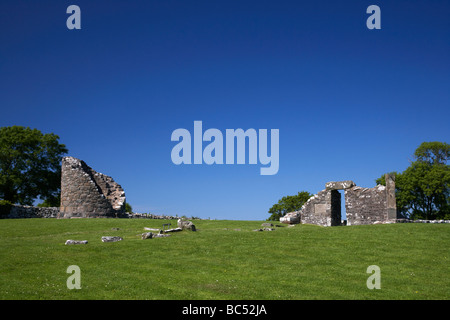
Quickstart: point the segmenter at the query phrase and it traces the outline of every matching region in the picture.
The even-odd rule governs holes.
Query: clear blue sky
[[[402,171],[408,166],[414,151],[422,141],[450,141],[450,1],[264,1],[187,1],[31,1],[3,0],[0,4],[0,126],[20,125],[58,134],[72,156],[82,159],[95,170],[111,176],[124,187],[128,201],[136,211],[227,219],[267,219],[267,210],[283,196],[305,190],[316,194],[329,181],[350,179],[362,187],[374,187],[375,179],[388,171]],[[203,120],[203,128],[232,129],[280,129],[279,173],[272,176],[259,175],[260,165],[174,165],[171,160],[171,133],[179,127],[192,131],[194,120]],[[68,30],[66,7],[76,3],[81,9],[81,30]],[[366,7],[376,3],[381,9],[381,30],[368,30]]]

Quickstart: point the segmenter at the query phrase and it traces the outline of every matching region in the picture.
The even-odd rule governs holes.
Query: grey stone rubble
[[[191,223],[193,222],[180,219],[178,222],[181,225],[185,227],[185,229],[179,227],[166,230],[161,229],[144,227],[144,230],[149,231],[149,230],[154,231],[158,231],[158,233],[146,232],[141,234],[141,240],[163,237],[167,237],[171,235],[166,233],[179,232],[185,230],[190,230],[195,231],[195,226]],[[101,238],[102,242],[115,242],[123,240],[123,238],[118,236],[104,236]],[[65,244],[88,244],[87,240],[80,241],[74,240],[67,240]],[[121,230],[118,228],[111,228],[112,231]]]
[[[70,239],[66,241],[65,244],[66,245],[71,245],[82,244],[86,244],[89,242],[86,240],[70,240]]]
[[[272,228],[264,227],[266,228],[262,228],[253,230],[254,231],[258,231],[256,232],[263,231],[274,231],[275,229],[276,228]]]
[[[151,232],[146,232],[148,233],[143,233],[141,237],[143,239],[141,240],[150,239],[153,237],[153,233]]]
[[[194,224],[190,221],[188,221],[184,219],[178,219],[177,224],[179,229],[180,227],[183,231],[184,230],[196,231],[196,228]]]
[[[280,218],[280,222],[283,223],[291,225],[297,224],[301,222],[300,219],[300,211],[295,211],[293,212],[287,213],[286,215]]]
[[[182,228],[171,228],[173,229],[169,229],[162,231],[162,233],[166,233],[179,232],[183,230]]]
[[[275,231],[275,228],[271,228],[274,226],[272,223],[269,223],[265,222],[267,223],[262,223],[262,225],[260,225],[264,228],[262,228],[252,230],[258,232],[263,231]],[[281,226],[276,226],[279,227]]]
[[[142,240],[156,238],[168,237],[172,235],[168,234],[164,234],[160,233],[155,234],[151,232],[147,232],[149,233],[143,233],[141,236]]]
[[[262,225],[260,226],[267,227],[273,227],[273,224],[271,223],[262,223]]]
[[[153,238],[164,237],[168,237],[172,235],[170,234],[164,234],[158,233],[160,234],[153,234]]]
[[[157,237],[162,237],[171,236],[167,233],[179,232],[185,230],[187,230],[196,231],[195,226],[191,221],[188,221],[184,219],[179,219],[177,222],[178,226],[177,228],[167,229],[165,230],[156,228],[152,228],[144,227],[144,230],[149,231],[155,231],[159,232],[155,234],[151,232],[147,232],[142,234],[141,236],[143,240],[145,239],[149,239]]]
[[[122,237],[116,236],[102,236],[101,241],[104,242],[113,242],[122,241],[123,239]]]

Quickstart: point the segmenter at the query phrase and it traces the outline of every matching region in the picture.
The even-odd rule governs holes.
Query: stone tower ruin
[[[61,203],[58,218],[93,217],[121,217],[125,212],[125,193],[121,186],[114,181],[111,177],[97,172],[87,165],[84,161],[71,157],[65,157],[62,159],[61,192]]]
[[[326,183],[325,189],[317,193],[306,202],[299,211],[289,213],[280,219],[280,222],[290,224],[304,223],[325,226],[338,226],[342,224],[341,215],[341,193],[337,190],[344,190],[345,207],[347,219],[345,224],[350,225],[374,224],[378,223],[395,222],[397,215],[395,193],[395,177],[388,174],[385,174],[386,186],[379,185],[373,188],[364,188],[356,186],[354,182],[349,180],[345,181],[331,182]]]

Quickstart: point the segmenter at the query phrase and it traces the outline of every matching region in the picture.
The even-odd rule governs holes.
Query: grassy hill
[[[174,233],[171,237],[141,240],[144,227],[157,228],[169,222],[176,227],[176,221],[137,219],[19,219],[0,221],[0,299],[269,299],[281,300],[296,299],[450,299],[449,265],[450,259],[450,224],[403,224],[333,227],[322,227],[307,225],[278,228],[274,231],[256,232],[252,231],[261,227],[262,221],[234,221],[194,220],[198,232],[185,231]],[[369,275],[366,271],[369,265],[378,265],[381,271],[381,289],[369,290],[365,284]],[[69,290],[65,284],[70,275],[66,271],[69,265],[78,265],[81,271],[81,289]],[[125,240],[112,243],[101,243],[101,236],[120,236]],[[89,240],[87,245],[64,245],[66,239]]]

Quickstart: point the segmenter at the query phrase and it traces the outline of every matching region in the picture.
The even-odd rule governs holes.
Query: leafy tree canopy
[[[53,133],[45,134],[38,130],[20,126],[0,127],[0,198],[15,203],[26,205],[31,205],[37,197],[51,202],[59,196],[60,189],[61,159],[63,155],[68,152],[64,144],[58,143],[59,137]]]
[[[127,202],[125,204],[125,212],[129,213],[133,213],[133,210],[131,205]]]
[[[305,191],[300,191],[297,195],[291,196],[285,196],[270,208],[268,212],[272,214],[271,215],[268,220],[277,221],[287,213],[300,210],[303,204],[313,195]]]
[[[397,211],[403,216],[414,219],[450,219],[450,166],[446,164],[449,158],[450,145],[440,142],[423,142],[416,150],[414,154],[415,160],[403,173],[393,172],[396,178],[396,193]],[[384,175],[375,181],[376,183],[385,185]]]
[[[414,156],[416,160],[422,162],[426,162],[430,164],[446,164],[450,157],[450,145],[446,143],[442,142],[424,142],[415,150]]]

